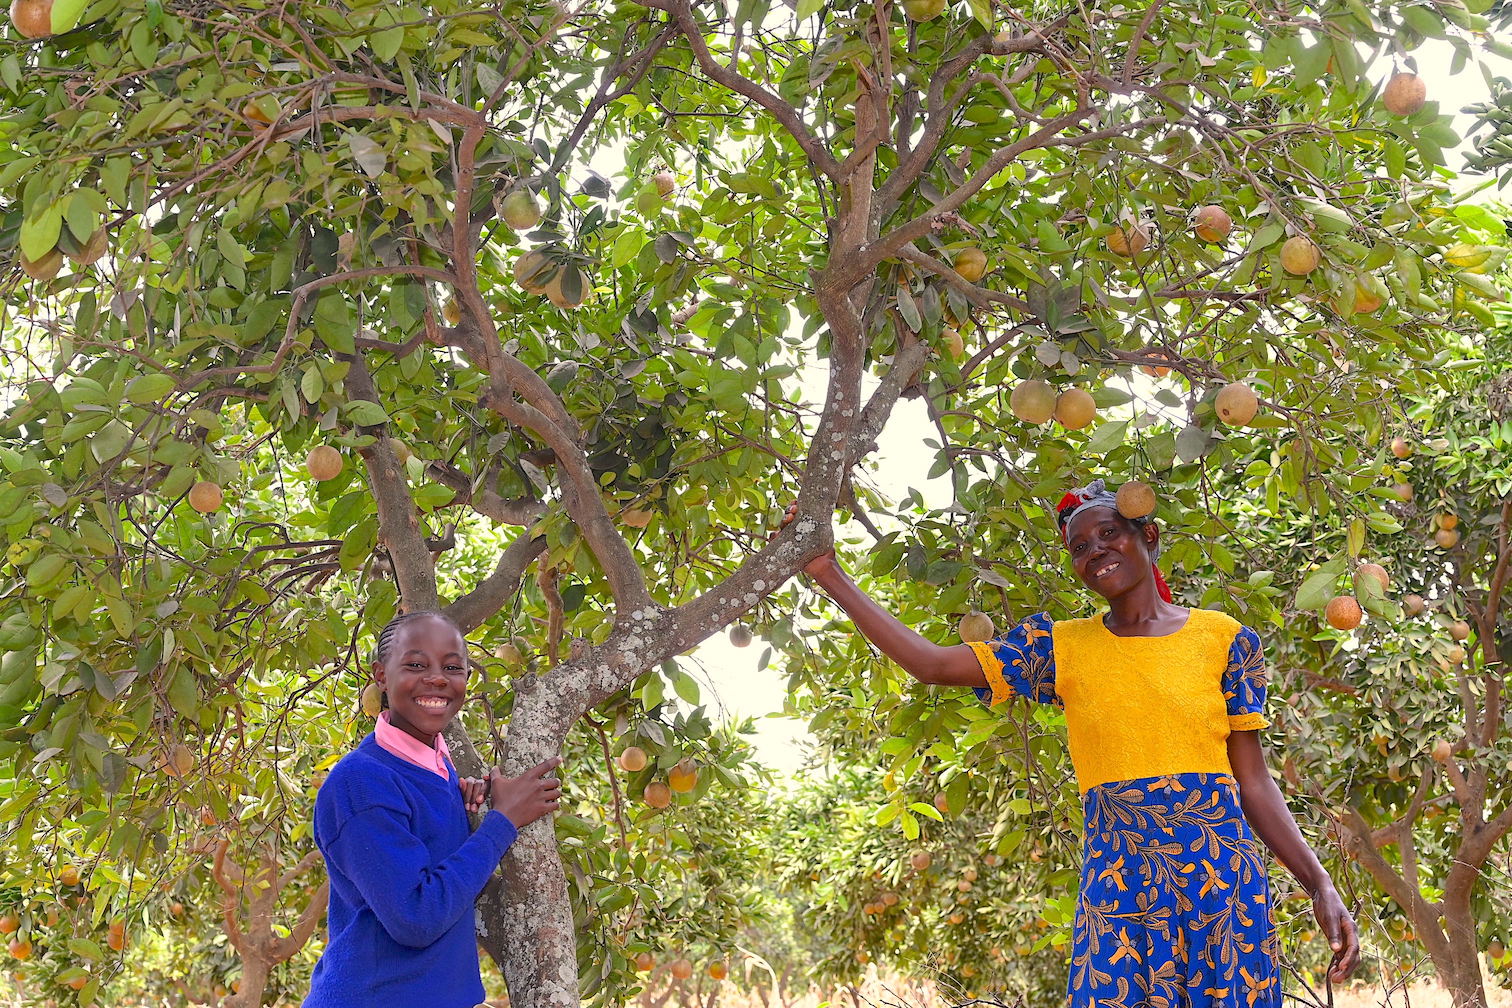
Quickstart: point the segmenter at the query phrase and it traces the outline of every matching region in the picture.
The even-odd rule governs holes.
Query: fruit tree
[[[1017,609],[1057,578],[1002,584],[1050,539],[1031,505],[1098,464],[1112,476],[1158,478],[1165,503],[1193,505],[1254,441],[1276,442],[1306,506],[1320,507],[1349,477],[1310,446],[1348,410],[1352,449],[1369,452],[1399,419],[1392,402],[1360,406],[1382,379],[1405,396],[1432,380],[1431,334],[1490,322],[1486,230],[1438,180],[1453,134],[1433,95],[1400,80],[1425,36],[1447,37],[1463,60],[1485,18],[1463,7],[1389,9],[1285,2],[1241,11],[1210,1],[1077,8],[939,2],[698,5],[676,0],[597,6],[512,0],[484,11],[445,0],[418,10],[375,2],[165,6],[142,0],[27,0],[0,46],[0,250],[14,266],[3,291],[7,375],[0,509],[9,565],[0,604],[5,752],[17,770],[4,810],[27,839],[85,811],[79,842],[118,866],[151,864],[187,805],[213,804],[217,767],[241,758],[244,718],[340,722],[357,702],[360,645],[398,608],[444,608],[500,659],[479,667],[490,738],[510,772],[558,752],[590,711],[632,724],[690,681],[675,658],[732,622],[771,618],[765,600],[829,540],[837,505],[879,532],[871,563],[937,588],[936,609]],[[575,948],[574,899],[621,899],[565,871],[551,823],[526,829],[483,904],[481,933],[523,1008],[576,1004],[583,985],[629,972],[619,952]],[[877,528],[881,503],[863,481],[878,435],[904,396],[923,400],[960,500],[911,542]],[[634,785],[668,807],[729,780],[688,766]],[[653,771],[665,774],[709,746],[670,714]],[[1199,522],[1171,547],[1174,564],[1235,566]],[[1129,410],[1138,366],[1171,369],[1148,409]],[[768,543],[760,519],[791,498],[798,520]],[[483,764],[461,730],[451,739],[464,774]],[[996,408],[1023,381],[1022,412]]]

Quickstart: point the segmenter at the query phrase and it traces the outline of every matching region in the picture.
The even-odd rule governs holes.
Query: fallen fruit
[[[995,634],[995,628],[992,619],[982,611],[972,610],[963,616],[957,626],[958,633],[963,643],[979,642],[990,640]]]
[[[1195,234],[1204,241],[1212,243],[1220,242],[1226,238],[1232,229],[1232,219],[1221,206],[1210,204],[1199,208],[1193,216],[1193,229]]]
[[[1297,235],[1290,238],[1283,244],[1280,254],[1281,265],[1285,271],[1294,275],[1305,275],[1317,268],[1321,261],[1321,253],[1317,246],[1304,236]]]
[[[1020,382],[1010,393],[1010,409],[1018,419],[1027,423],[1038,425],[1043,424],[1050,420],[1054,414],[1057,396],[1053,388],[1045,381],[1033,379]]]
[[[1115,495],[1116,508],[1123,517],[1130,519],[1144,518],[1154,513],[1158,504],[1153,488],[1143,481],[1132,480],[1123,484]]]
[[[1351,596],[1337,596],[1329,601],[1325,609],[1325,618],[1332,627],[1341,630],[1352,630],[1359,626],[1363,617],[1363,611],[1357,600]]]
[[[307,454],[306,465],[307,471],[311,477],[317,481],[327,481],[339,475],[344,465],[344,460],[340,451],[329,445],[317,445]]]
[[[1397,72],[1390,78],[1382,94],[1382,103],[1389,112],[1398,116],[1408,116],[1422,108],[1426,100],[1426,83],[1413,73]]]
[[[1233,426],[1242,426],[1251,422],[1258,411],[1259,405],[1258,397],[1250,386],[1243,382],[1234,382],[1222,387],[1216,397],[1214,403],[1215,412],[1224,423]]]
[[[1150,240],[1150,231],[1147,225],[1140,223],[1128,227],[1118,226],[1106,236],[1105,242],[1108,249],[1117,255],[1125,257],[1133,257],[1139,255],[1148,247]]]
[[[1057,398],[1053,415],[1055,420],[1067,429],[1082,429],[1092,422],[1097,412],[1095,402],[1091,394],[1084,389],[1072,388],[1064,392]]]

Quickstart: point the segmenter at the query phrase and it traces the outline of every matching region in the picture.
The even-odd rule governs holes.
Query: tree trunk
[[[551,816],[546,816],[524,828],[504,859],[501,881],[486,888],[478,904],[478,940],[503,971],[513,1008],[578,1008],[580,1003],[574,925],[565,874],[557,848]],[[522,686],[518,689],[509,728],[504,773],[514,775],[560,753],[567,727],[578,714],[561,710],[562,698]]]
[[[1476,942],[1476,930],[1467,898],[1463,906],[1445,907],[1447,949],[1439,955],[1430,954],[1441,983],[1450,993],[1455,1008],[1486,1008],[1487,1002]]]
[[[241,958],[242,966],[242,973],[235,993],[227,997],[222,1003],[223,1008],[257,1008],[262,1004],[272,964],[260,956],[243,954]]]

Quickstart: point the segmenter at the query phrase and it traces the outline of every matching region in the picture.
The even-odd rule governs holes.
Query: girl
[[[1265,674],[1259,636],[1223,613],[1175,606],[1156,566],[1160,531],[1150,519],[1127,520],[1116,510],[1115,497],[1099,480],[1065,497],[1057,508],[1060,529],[1078,578],[1108,603],[1107,614],[1059,622],[1040,612],[991,642],[937,646],[910,630],[859,589],[827,551],[803,569],[849,615],[863,634],[916,679],[929,684],[972,687],[990,705],[1017,695],[1064,707],[1070,752],[1085,812],[1082,873],[1073,931],[1069,993],[1071,1008],[1279,1008],[1283,1000],[1266,869],[1253,836],[1257,835],[1310,894],[1318,922],[1333,951],[1328,977],[1338,983],[1349,976],[1360,958],[1355,926],[1326,872],[1302,836],[1267,768],[1257,730],[1264,727]]]
[[[472,1008],[484,1000],[474,926],[474,903],[520,829],[559,807],[560,782],[547,774],[561,761],[547,760],[515,779],[494,771],[486,782],[459,782],[441,734],[465,700],[469,663],[463,636],[454,622],[439,612],[414,612],[395,618],[380,632],[372,660],[372,675],[389,702],[373,732],[333,768],[317,794],[314,833],[330,873],[329,940],[314,972],[305,1008],[371,1008],[377,1004],[425,1005],[429,1008]],[[470,832],[464,797],[480,805],[485,784],[492,803],[476,831]]]

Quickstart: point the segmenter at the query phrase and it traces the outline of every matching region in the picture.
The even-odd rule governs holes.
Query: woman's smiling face
[[[1067,544],[1075,573],[1087,587],[1106,598],[1115,598],[1151,577],[1152,551],[1158,539],[1158,531],[1153,524],[1139,525],[1121,516],[1112,507],[1092,507],[1075,516],[1068,526]]]
[[[443,618],[425,616],[404,621],[395,627],[389,650],[374,668],[374,680],[387,692],[390,724],[428,745],[433,745],[435,738],[459,711],[465,697],[469,665],[465,642],[455,626]]]

